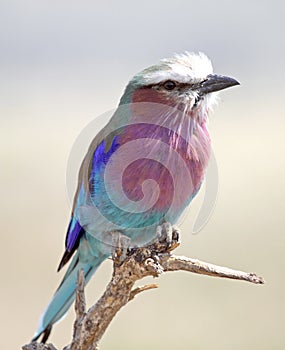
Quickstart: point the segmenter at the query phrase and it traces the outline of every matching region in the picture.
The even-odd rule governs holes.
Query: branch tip
[[[255,273],[249,273],[249,277],[248,281],[253,283],[256,284],[265,284],[265,281],[263,277],[257,276],[257,274]]]
[[[130,294],[128,301],[130,301],[134,299],[136,295],[144,291],[151,290],[149,289],[154,289],[158,288],[158,284],[148,284],[150,285],[146,285],[139,287],[136,288],[131,291]]]

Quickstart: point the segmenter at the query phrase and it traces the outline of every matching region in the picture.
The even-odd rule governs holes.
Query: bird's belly
[[[108,184],[100,177],[98,180],[96,188],[97,190],[91,204],[80,207],[80,220],[87,232],[91,234],[101,241],[106,239],[108,231],[122,231],[132,239],[133,244],[142,245],[153,239],[158,225],[165,221],[175,224],[184,210],[189,204],[198,191],[202,181],[204,172],[196,163],[190,170],[186,168],[182,169],[177,168],[172,174],[165,165],[158,162],[150,162],[147,158],[133,163],[125,171],[124,177],[122,179],[121,188],[116,191],[117,183]],[[191,174],[195,175],[192,181]],[[109,191],[105,189],[110,186]],[[110,196],[110,187],[112,193]]]

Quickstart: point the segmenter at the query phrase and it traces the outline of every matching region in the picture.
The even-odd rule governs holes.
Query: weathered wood
[[[76,317],[74,325],[74,330],[73,339],[70,345],[64,348],[64,350],[97,350],[101,339],[112,320],[120,309],[133,299],[137,294],[150,289],[157,288],[157,284],[152,284],[141,287],[133,288],[135,282],[147,276],[159,277],[160,274],[170,271],[186,271],[210,276],[241,280],[257,284],[264,284],[263,278],[258,276],[254,273],[248,273],[231,269],[190,258],[172,255],[171,251],[175,249],[179,244],[179,234],[177,229],[173,229],[171,242],[169,239],[169,233],[160,236],[157,240],[145,247],[134,248],[126,253],[125,248],[115,248],[113,255],[114,267],[112,277],[105,291],[97,303],[86,312],[85,307],[84,284],[84,274],[79,272],[75,303]],[[36,342],[23,346],[23,350],[57,350],[52,344],[43,345]]]

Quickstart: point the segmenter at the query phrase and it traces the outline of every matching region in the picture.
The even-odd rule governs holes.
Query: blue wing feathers
[[[66,248],[66,249],[58,267],[58,271],[68,262],[78,247],[81,238],[85,232],[84,230],[75,217],[72,216],[68,227],[65,244]]]

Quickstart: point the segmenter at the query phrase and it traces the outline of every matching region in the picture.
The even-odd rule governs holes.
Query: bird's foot
[[[174,226],[173,226],[168,222],[163,223],[163,224],[158,226],[156,230],[156,236],[157,244],[163,245],[164,246],[166,251],[171,251],[178,247],[180,244],[180,231],[178,227]]]
[[[120,266],[125,260],[127,256],[130,249],[130,245],[131,241],[130,238],[124,235],[119,231],[113,232],[112,243],[113,248],[112,253],[112,258],[114,262],[117,266]]]
[[[172,226],[169,222],[165,222],[157,227],[156,232],[155,238],[151,242],[146,245],[141,247],[137,246],[132,246],[130,238],[122,234],[123,233],[118,231],[113,233],[113,244],[112,258],[116,266],[121,266],[128,256],[135,254],[141,255],[144,251],[143,256],[148,257],[154,258],[157,254],[162,254],[169,253],[180,245],[180,230],[176,226]]]

